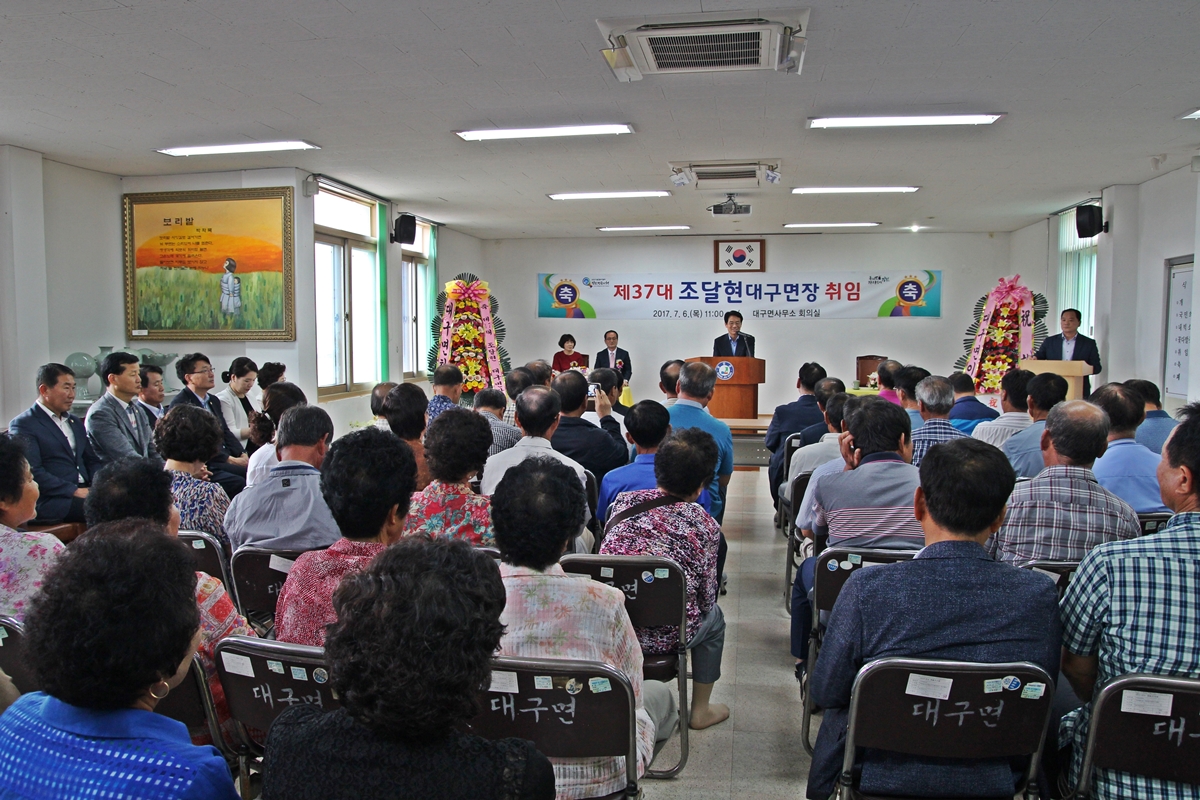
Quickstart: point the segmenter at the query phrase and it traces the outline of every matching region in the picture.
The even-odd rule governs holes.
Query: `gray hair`
[[[327,437],[332,442],[334,429],[331,418],[325,410],[318,406],[301,405],[288,408],[281,417],[276,436],[276,449],[282,449],[291,445],[314,446]]]
[[[1089,466],[1105,452],[1110,426],[1109,417],[1103,409],[1089,402],[1081,400],[1071,400],[1054,405],[1047,416],[1045,430],[1049,435],[1056,451],[1075,465]]]
[[[694,397],[705,398],[714,391],[717,378],[715,370],[710,366],[702,362],[690,362],[681,367],[678,385],[678,391]]]
[[[922,404],[928,412],[938,416],[948,414],[954,405],[954,391],[951,383],[947,378],[940,376],[928,376],[917,383],[915,390],[916,400]]]

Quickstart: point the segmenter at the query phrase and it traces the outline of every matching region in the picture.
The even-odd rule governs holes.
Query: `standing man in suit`
[[[138,357],[126,352],[113,352],[106,355],[99,366],[99,375],[107,387],[106,393],[90,407],[86,415],[85,425],[92,448],[103,462],[108,463],[127,458],[158,458],[152,444],[152,423],[140,405],[134,401],[141,387]]]
[[[1061,313],[1060,322],[1062,333],[1047,337],[1036,352],[1034,358],[1041,360],[1051,360],[1084,361],[1092,367],[1092,374],[1098,374],[1102,368],[1097,342],[1093,339],[1078,333],[1081,322],[1081,313],[1075,309],[1066,309]],[[1083,386],[1083,399],[1090,397],[1091,386],[1089,377],[1084,377]]]
[[[625,383],[628,383],[631,377],[631,362],[629,353],[625,350],[618,347],[618,333],[614,330],[608,330],[604,335],[606,349],[599,352],[593,362],[593,368],[606,368],[613,369],[621,375]]]
[[[169,407],[186,404],[200,407],[215,415],[223,433],[222,447],[217,456],[207,464],[213,480],[221,485],[231,499],[244,489],[249,458],[245,453],[236,435],[228,429],[221,406],[221,402],[211,391],[215,385],[215,375],[209,359],[202,352],[183,355],[176,363],[177,376],[184,385]]]
[[[714,340],[713,357],[754,357],[755,342],[754,337],[741,333],[743,318],[742,314],[737,311],[729,311],[723,316],[728,335],[718,337]]]
[[[102,465],[89,443],[84,423],[70,413],[76,392],[74,372],[64,364],[50,363],[39,368],[37,378],[39,397],[33,406],[11,421],[10,433],[23,439],[31,471],[39,486],[40,494],[36,507],[38,523],[67,522],[85,523],[84,504],[93,475]]]

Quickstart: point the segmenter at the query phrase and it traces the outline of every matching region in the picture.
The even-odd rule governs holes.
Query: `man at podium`
[[[754,337],[741,333],[741,328],[743,317],[738,311],[729,311],[723,317],[728,334],[715,338],[712,357],[753,357],[755,345]]]
[[[1060,319],[1060,326],[1062,333],[1047,337],[1035,353],[1034,358],[1040,360],[1084,361],[1092,367],[1092,374],[1097,374],[1102,368],[1097,344],[1095,340],[1078,333],[1081,322],[1081,313],[1075,309],[1067,309],[1062,312]],[[1090,377],[1083,377],[1083,399],[1089,398],[1090,393]]]

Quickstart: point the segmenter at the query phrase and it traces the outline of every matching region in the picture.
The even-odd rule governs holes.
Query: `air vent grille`
[[[754,166],[749,168],[715,169],[694,168],[697,180],[704,181],[737,180],[758,180],[758,167]]]
[[[756,67],[762,66],[763,51],[762,30],[705,34],[668,36],[656,35],[647,38],[657,69],[661,71],[684,70],[702,70]]]

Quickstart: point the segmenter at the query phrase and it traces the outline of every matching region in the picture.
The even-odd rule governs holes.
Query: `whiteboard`
[[[1165,395],[1186,399],[1188,394],[1190,336],[1192,309],[1192,294],[1193,264],[1183,264],[1171,267],[1168,302],[1166,354],[1166,366],[1164,382]]]

